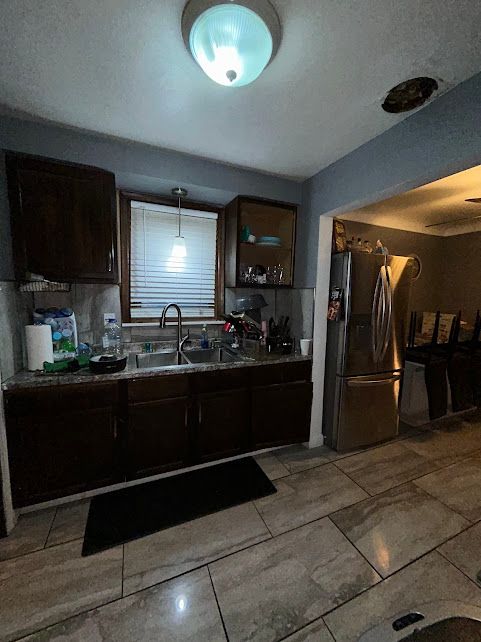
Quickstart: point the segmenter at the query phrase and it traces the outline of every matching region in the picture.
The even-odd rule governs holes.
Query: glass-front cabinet
[[[293,287],[294,253],[297,208],[295,205],[240,196],[226,206],[226,239],[225,274],[227,287],[265,287],[272,288]]]

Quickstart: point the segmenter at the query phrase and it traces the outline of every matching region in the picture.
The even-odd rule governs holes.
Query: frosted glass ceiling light
[[[209,77],[219,84],[232,87],[247,85],[256,79],[273,58],[279,46],[281,35],[281,27],[276,11],[268,0],[242,0],[229,2],[225,0],[189,0],[184,10],[182,18],[182,32],[185,44],[198,64]]]

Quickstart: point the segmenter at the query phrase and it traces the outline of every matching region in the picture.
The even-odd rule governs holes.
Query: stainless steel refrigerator
[[[343,451],[373,444],[394,437],[398,432],[398,399],[403,369],[408,320],[413,259],[407,257],[348,252],[332,256],[330,282],[331,298],[338,296],[341,303],[337,320],[328,320],[323,429],[327,444],[336,450]]]

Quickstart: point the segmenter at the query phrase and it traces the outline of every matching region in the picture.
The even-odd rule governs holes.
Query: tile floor
[[[481,607],[481,431],[481,414],[415,434],[411,432],[393,442],[353,454],[340,455],[325,447],[309,450],[301,446],[281,449],[256,458],[279,491],[274,495],[211,515],[87,558],[80,555],[89,502],[85,501],[22,516],[11,536],[0,541],[0,641],[60,642],[223,641],[355,642],[361,633],[386,619],[431,600],[455,598]]]

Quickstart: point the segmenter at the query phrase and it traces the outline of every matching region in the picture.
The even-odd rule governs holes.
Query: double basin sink
[[[245,358],[224,348],[214,348],[210,349],[196,349],[183,352],[175,351],[161,351],[136,355],[136,362],[137,368],[150,368],[172,366],[206,364],[225,363],[241,362],[246,360]]]

